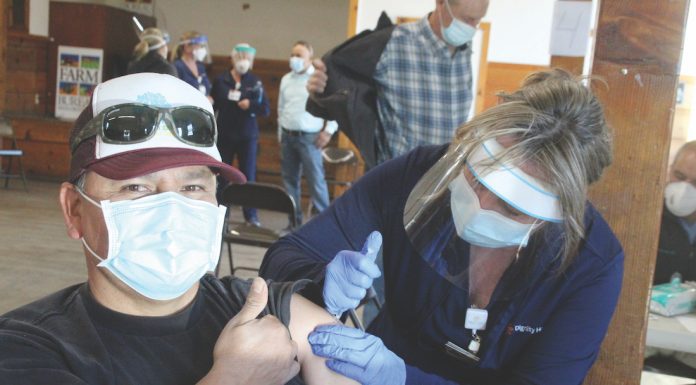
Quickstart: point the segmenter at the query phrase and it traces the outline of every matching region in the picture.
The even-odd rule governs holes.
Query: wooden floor
[[[73,284],[86,280],[85,256],[80,242],[70,239],[66,233],[57,199],[60,184],[55,182],[29,181],[28,192],[23,189],[20,181],[11,179],[9,188],[5,189],[0,186],[0,294],[0,314]],[[235,265],[258,267],[265,251],[261,248],[233,245]],[[266,212],[259,212],[261,223],[268,223],[275,226],[287,221],[282,215]],[[221,274],[229,274],[226,250],[223,246],[221,262]],[[241,217],[241,209],[232,210],[233,217]],[[253,273],[240,271],[238,275],[244,277],[253,276]]]

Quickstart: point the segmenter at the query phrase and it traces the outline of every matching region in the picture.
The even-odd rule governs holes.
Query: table
[[[646,342],[646,346],[673,350],[696,354],[696,333],[688,330],[677,318],[671,317],[666,317],[650,313],[649,315]],[[692,313],[680,316],[696,322],[696,314]]]

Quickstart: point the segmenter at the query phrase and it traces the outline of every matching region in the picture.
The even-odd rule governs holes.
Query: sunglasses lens
[[[149,136],[155,130],[158,116],[158,111],[144,106],[133,106],[123,105],[107,113],[104,119],[103,135],[107,139],[119,143],[124,143],[141,141]]]
[[[211,146],[215,144],[215,126],[211,115],[199,109],[183,107],[171,111],[172,118],[175,126],[177,136],[183,141],[198,145]]]

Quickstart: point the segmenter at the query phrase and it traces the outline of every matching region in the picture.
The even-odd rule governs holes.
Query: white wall
[[[345,0],[294,0],[290,1],[278,0],[155,0],[155,14],[159,25],[171,34],[174,43],[184,31],[193,29],[208,35],[210,48],[213,54],[228,55],[235,43],[246,42],[257,48],[257,57],[275,59],[288,59],[292,43],[300,39],[309,41],[315,47],[315,52],[318,56],[346,39],[349,3]],[[251,5],[249,9],[243,10],[244,3]]]
[[[488,55],[488,61],[497,62],[523,64],[546,65],[550,64],[549,45],[552,25],[553,7],[555,0],[491,0],[487,14],[483,21],[491,22],[491,32]],[[421,17],[435,9],[435,0],[360,0],[358,6],[357,31],[374,28],[382,10],[386,10],[389,16],[394,20],[399,16],[412,17]]]

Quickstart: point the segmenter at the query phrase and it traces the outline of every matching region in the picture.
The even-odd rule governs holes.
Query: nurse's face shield
[[[256,49],[252,47],[245,44],[241,44],[234,47],[230,54],[233,62],[234,63],[245,59],[249,61],[253,67],[253,63],[256,53]]]
[[[208,44],[208,39],[206,35],[199,35],[188,39],[179,41],[178,45],[189,45],[192,51],[195,51],[199,49],[204,49],[206,54],[203,60],[199,60],[201,58],[196,58],[197,60],[207,63],[211,62],[210,54],[210,50]]]
[[[547,185],[525,172],[520,168],[498,158],[506,149],[493,138],[467,149],[463,143],[456,150],[445,155],[423,175],[412,191],[406,203],[403,217],[405,229],[410,241],[423,260],[442,277],[456,286],[468,291],[471,279],[470,271],[480,271],[475,267],[489,256],[500,259],[501,264],[510,262],[499,257],[499,248],[508,247],[513,255],[526,245],[528,238],[546,222],[561,222],[563,218],[558,198]],[[479,245],[477,258],[469,259],[469,253],[471,244]]]

